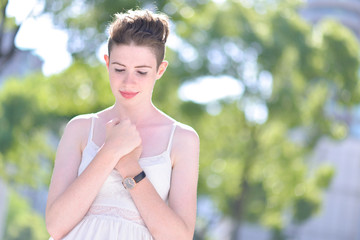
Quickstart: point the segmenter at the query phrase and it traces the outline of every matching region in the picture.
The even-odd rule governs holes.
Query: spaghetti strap
[[[177,123],[174,123],[172,129],[169,140],[168,146],[166,151],[167,151],[169,154],[172,146],[172,145],[174,133],[177,125],[175,124]]]
[[[94,114],[91,118],[91,126],[88,139],[88,143],[90,143],[92,141],[94,128],[95,117]]]

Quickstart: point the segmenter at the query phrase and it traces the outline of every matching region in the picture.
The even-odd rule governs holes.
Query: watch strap
[[[146,175],[144,171],[141,172],[133,178],[136,183],[140,182],[140,181],[146,177]]]

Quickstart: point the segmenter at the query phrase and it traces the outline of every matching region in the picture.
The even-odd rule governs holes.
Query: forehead
[[[141,64],[150,65],[156,65],[156,57],[154,53],[151,48],[146,46],[128,45],[115,45],[112,49],[110,55],[110,60],[113,61],[119,61],[124,64],[127,65],[137,65]]]

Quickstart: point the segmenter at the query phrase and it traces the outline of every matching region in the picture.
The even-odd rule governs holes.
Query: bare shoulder
[[[69,126],[69,124],[74,125],[80,125],[90,121],[93,116],[97,116],[94,114],[81,114],[83,115],[78,115],[72,118],[68,123]]]
[[[174,160],[173,163],[174,165],[180,162],[181,161],[182,162],[193,161],[198,162],[199,148],[200,141],[199,136],[195,130],[191,127],[185,124],[180,123],[176,123],[177,126],[174,134],[172,152],[172,156]]]
[[[197,142],[199,141],[199,137],[196,131],[190,126],[183,123],[177,121],[171,117],[164,113],[160,111],[162,118],[167,126],[167,124],[176,124],[176,128],[175,135],[176,140],[181,142],[182,141],[193,141]]]
[[[177,125],[176,130],[176,135],[177,141],[185,143],[186,142],[190,141],[190,143],[195,144],[199,142],[199,137],[197,133],[192,127],[182,123],[177,122],[176,125]]]
[[[86,144],[87,136],[88,136],[91,124],[91,118],[95,115],[91,114],[82,114],[84,115],[79,115],[72,118],[66,125],[63,135],[65,138],[69,139],[69,138],[76,142],[80,145],[81,149],[83,149],[85,144]]]
[[[74,131],[76,133],[84,131],[86,129],[88,129],[91,124],[91,120],[92,116],[95,116],[92,114],[82,114],[84,115],[79,115],[72,118],[66,125],[65,131]]]

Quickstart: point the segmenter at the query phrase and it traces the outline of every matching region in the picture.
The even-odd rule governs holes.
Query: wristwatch
[[[140,172],[139,174],[132,178],[133,177],[127,177],[124,179],[123,180],[123,185],[125,188],[126,189],[130,190],[134,188],[136,184],[140,182],[140,181],[146,177],[146,175],[144,171]]]

